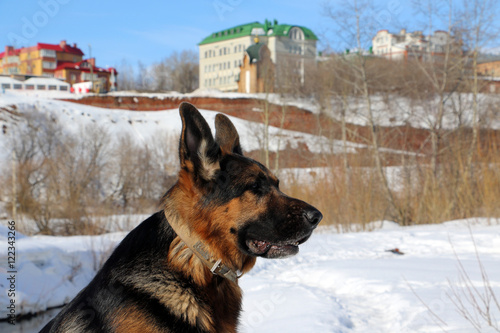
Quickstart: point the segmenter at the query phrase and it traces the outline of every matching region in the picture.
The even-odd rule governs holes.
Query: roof
[[[7,56],[15,55],[19,55],[21,50],[22,49],[15,49],[13,50],[9,52],[8,52]],[[3,58],[6,54],[6,52],[5,51],[0,53],[0,58]]]
[[[35,49],[40,50],[42,49],[53,50],[57,52],[62,52],[71,54],[76,55],[83,56],[84,54],[76,45],[72,46],[68,44],[57,44],[38,43],[34,46],[32,46],[21,48],[15,49],[9,52],[8,56],[11,55],[19,55],[21,51],[26,49],[33,50]],[[5,51],[0,54],[0,58],[3,58],[5,55]]]
[[[17,84],[23,83],[21,81],[14,79],[8,76],[0,76],[0,83]]]
[[[59,62],[59,64],[56,68],[55,70],[70,69],[77,70],[85,72],[90,72],[90,67],[85,67],[81,65],[84,63],[89,63],[86,59],[76,63],[70,62]],[[116,69],[111,67],[106,69],[95,66],[93,66],[93,70],[95,73],[102,72],[106,72],[111,73],[113,70],[116,76],[117,73]]]
[[[69,83],[60,80],[55,78],[35,77],[33,77],[23,82],[24,84],[28,84],[47,85],[60,85],[69,86]]]
[[[264,24],[257,22],[253,22],[229,28],[221,31],[215,32],[201,41],[198,45],[202,45],[241,37],[250,36],[255,34],[259,35],[276,36],[288,36],[289,32],[292,27],[299,27],[304,33],[305,40],[318,40],[317,36],[309,29],[303,26],[284,24],[279,24],[275,19],[274,23],[266,20]]]
[[[259,42],[259,43],[254,44],[247,48],[246,51],[249,56],[250,63],[252,63],[254,60],[259,61],[260,59],[260,51],[261,49],[265,44]]]
[[[45,49],[54,50],[59,52],[63,52],[71,54],[83,56],[85,54],[77,47],[66,44],[61,47],[61,46],[62,45],[58,44],[37,43],[37,49]]]

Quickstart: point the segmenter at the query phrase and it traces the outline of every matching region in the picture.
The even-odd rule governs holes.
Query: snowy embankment
[[[371,122],[369,117],[373,117],[373,122],[379,126],[408,126],[426,129],[441,128],[450,130],[460,127],[473,125],[473,95],[465,93],[455,93],[446,98],[441,122],[439,121],[440,105],[438,97],[421,100],[414,100],[396,95],[387,96],[375,94],[370,96],[371,115],[367,112],[365,99],[356,97],[350,97],[347,103],[348,107],[345,117],[347,123],[365,126],[369,126]],[[478,108],[479,125],[491,129],[500,129],[499,105],[500,99],[499,94],[479,94],[477,98]],[[332,118],[339,119],[342,108],[342,101],[333,99],[332,108],[326,111]]]
[[[376,223],[377,231],[339,234],[329,227],[320,227],[307,243],[303,244],[297,256],[283,260],[271,260],[259,259],[253,270],[241,278],[240,284],[244,292],[241,332],[420,332],[470,332],[474,329],[457,311],[450,296],[456,291],[468,293],[464,283],[459,278],[459,265],[463,266],[475,288],[484,292],[476,251],[488,275],[491,287],[500,301],[500,220],[469,219],[436,225],[400,227],[390,222]],[[37,312],[67,302],[91,280],[96,268],[126,233],[114,233],[97,236],[52,237],[47,236],[17,237],[17,288],[16,301],[19,313]],[[4,318],[9,299],[3,291],[0,295],[1,314]],[[6,290],[6,273],[4,269],[0,273],[0,289]],[[491,307],[496,323],[500,327],[500,309]],[[0,232],[0,242],[6,244],[7,231],[4,227]],[[0,251],[1,262],[6,262],[6,247]],[[395,254],[386,250],[397,248],[405,255]],[[489,332],[484,326],[482,332]]]
[[[171,135],[176,141],[182,127],[180,118],[177,110],[151,111],[128,111],[121,109],[109,109],[90,106],[52,99],[51,96],[28,95],[12,92],[0,95],[0,108],[8,108],[16,107],[14,111],[24,115],[37,114],[45,116],[62,126],[64,130],[76,134],[82,126],[91,125],[99,125],[103,127],[115,138],[126,136],[141,144],[149,143],[160,135],[165,134]],[[343,142],[296,131],[284,130],[269,126],[269,150],[274,151],[298,147],[305,144],[312,153],[342,153]],[[263,149],[264,129],[262,124],[230,116],[239,133],[244,150],[248,152]],[[15,135],[14,126],[22,126],[26,122],[23,118],[4,112],[0,112],[0,128],[4,128],[5,134],[0,135],[0,149],[4,154],[9,153],[8,142],[8,135]],[[215,117],[218,112],[207,110],[200,110],[209,124],[213,127]],[[356,148],[366,148],[366,145],[348,142],[347,147],[348,152],[354,153]],[[0,153],[0,160],[7,158]]]

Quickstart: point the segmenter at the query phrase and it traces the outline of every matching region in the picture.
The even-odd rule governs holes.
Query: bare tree
[[[169,75],[168,79],[169,83],[169,89],[184,93],[190,92],[198,88],[198,79],[199,73],[198,66],[198,56],[196,52],[189,50],[184,50],[180,52],[175,51],[163,61]]]
[[[457,23],[454,11],[453,2],[448,0],[446,5],[436,4],[435,1],[427,0],[415,2],[415,8],[428,18],[428,44],[427,49],[422,58],[415,58],[413,62],[423,74],[430,87],[431,94],[424,93],[422,96],[425,101],[421,104],[427,107],[427,113],[425,120],[430,128],[432,153],[431,154],[431,166],[435,179],[438,175],[438,159],[442,152],[441,144],[443,137],[443,121],[450,109],[448,106],[454,93],[463,79],[464,69],[466,63],[463,57],[460,43],[455,33],[457,27]],[[448,38],[442,50],[435,50],[431,37],[434,33],[435,19],[441,20],[446,19],[442,23],[446,26]],[[438,56],[431,55],[438,52]],[[414,57],[420,56],[417,52]]]
[[[118,89],[123,90],[132,90],[136,88],[135,72],[133,66],[130,65],[126,59],[122,59],[121,63],[118,67],[117,83]]]
[[[459,14],[459,31],[461,32],[464,49],[466,51],[465,55],[470,62],[470,71],[469,75],[472,79],[468,78],[473,100],[472,103],[472,125],[473,133],[468,155],[468,165],[471,167],[474,154],[477,150],[477,145],[479,138],[480,117],[479,112],[479,103],[478,99],[480,88],[480,84],[478,78],[478,57],[483,48],[491,47],[491,43],[497,39],[500,33],[500,28],[497,23],[498,11],[498,2],[493,0],[474,0],[472,1],[463,1],[463,7]]]
[[[383,158],[381,152],[381,147],[378,126],[375,120],[372,104],[372,99],[370,87],[376,84],[378,75],[384,74],[370,70],[370,56],[366,54],[365,50],[368,50],[371,43],[371,38],[375,35],[374,28],[376,26],[372,14],[374,6],[373,1],[367,0],[353,0],[346,2],[342,8],[335,8],[332,4],[325,7],[326,15],[335,23],[338,28],[338,35],[342,37],[346,45],[352,45],[353,49],[349,54],[343,58],[345,67],[347,66],[351,69],[354,76],[352,87],[353,94],[360,96],[363,101],[363,106],[368,126],[370,130],[370,141],[371,149],[375,163],[375,167],[384,191],[386,198],[394,213],[397,220],[403,224],[407,224],[407,217],[405,211],[399,206],[393,193],[389,186],[387,178],[383,168]]]

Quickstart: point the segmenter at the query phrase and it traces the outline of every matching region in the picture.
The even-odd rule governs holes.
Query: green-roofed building
[[[208,36],[199,43],[199,52],[200,88],[217,89],[224,91],[237,91],[241,64],[248,48],[257,42],[264,43],[270,50],[271,58],[279,73],[280,64],[291,60],[298,64],[303,76],[305,68],[314,63],[316,58],[316,48],[317,36],[308,28],[296,25],[280,24],[275,20],[271,22],[267,20],[263,23],[254,22],[232,27],[221,31],[215,32]]]

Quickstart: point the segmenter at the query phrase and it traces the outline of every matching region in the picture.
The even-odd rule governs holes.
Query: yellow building
[[[19,59],[20,49],[15,49],[10,46],[6,46],[4,52],[0,53],[0,74],[8,75],[11,74],[17,74],[19,70]]]
[[[36,43],[36,45],[29,47],[17,49],[13,49],[10,45],[5,48],[5,52],[0,53],[0,74],[14,74],[39,76],[54,77],[55,70],[59,64],[68,62],[73,63],[82,61],[84,53],[74,43],[71,47],[64,40],[57,44]]]
[[[493,61],[488,61],[480,63],[477,65],[477,69],[478,73],[484,76],[495,77],[500,77],[500,60],[497,60]]]

